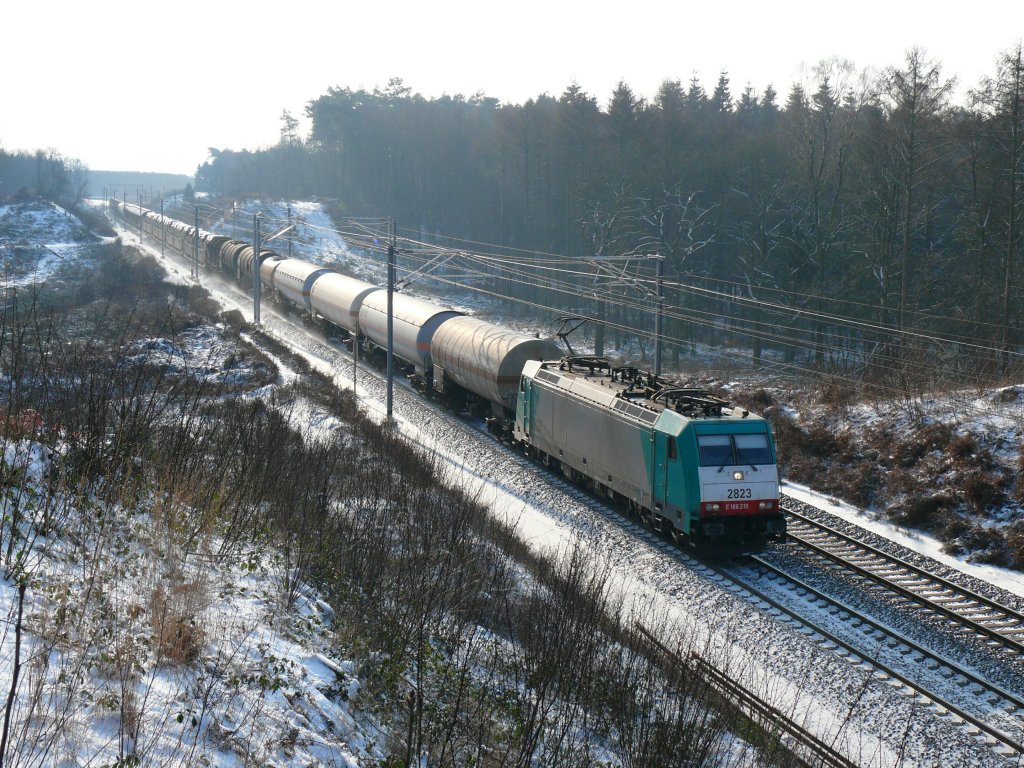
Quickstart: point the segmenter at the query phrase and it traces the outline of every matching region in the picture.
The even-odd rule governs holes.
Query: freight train
[[[773,436],[768,421],[700,390],[678,387],[632,366],[615,367],[603,358],[567,355],[551,340],[526,336],[429,302],[398,293],[393,295],[393,353],[420,392],[483,417],[491,433],[677,540],[705,550],[749,551],[785,534],[786,524],[779,505],[779,484]],[[316,322],[326,324],[370,354],[380,355],[387,345],[387,290],[319,265],[261,249],[257,259],[250,244],[201,230],[137,206],[115,201],[111,205],[132,226],[191,261],[197,236],[200,266],[231,275],[244,286],[251,286],[253,265],[258,263],[264,292]]]

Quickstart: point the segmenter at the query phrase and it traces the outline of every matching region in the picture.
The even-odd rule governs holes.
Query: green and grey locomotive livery
[[[701,390],[676,388],[634,368],[613,368],[600,358],[566,359],[558,362],[527,361],[521,377],[513,435],[516,442],[573,480],[586,481],[603,494],[650,520],[654,527],[699,546],[720,544],[749,550],[785,533],[785,522],[779,507],[779,483],[771,429],[766,421]]]

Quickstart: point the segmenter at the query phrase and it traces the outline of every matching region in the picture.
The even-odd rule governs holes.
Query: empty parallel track
[[[788,508],[783,508],[787,518],[787,532],[790,540],[816,556],[896,594],[902,600],[911,602],[932,613],[942,616],[961,627],[1012,654],[1024,654],[1024,614],[969,589]]]

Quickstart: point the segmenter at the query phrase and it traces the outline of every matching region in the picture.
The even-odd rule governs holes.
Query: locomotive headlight
[[[744,478],[744,472],[742,471],[735,471],[733,474],[733,479],[736,481],[742,481]]]

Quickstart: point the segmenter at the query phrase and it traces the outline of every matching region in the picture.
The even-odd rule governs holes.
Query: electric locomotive
[[[569,356],[559,361],[525,363],[521,377],[513,433],[513,442],[576,482],[583,482],[679,541],[685,541],[704,550],[753,551],[785,533],[785,521],[779,506],[779,484],[772,433],[767,421],[699,389],[673,387],[663,380],[632,367],[613,367],[603,358]]]

